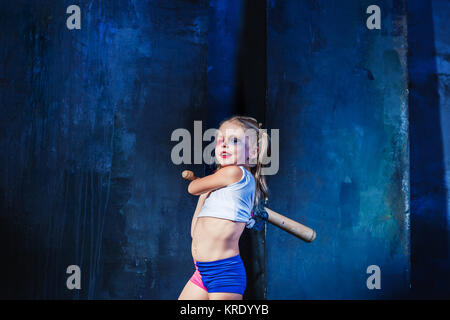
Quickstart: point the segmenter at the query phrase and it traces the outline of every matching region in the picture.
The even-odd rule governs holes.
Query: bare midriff
[[[197,220],[193,233],[193,239],[191,248],[193,259],[200,262],[213,261],[228,258],[239,254],[239,239],[245,227],[245,222],[235,222],[230,220],[212,217],[200,217]]]

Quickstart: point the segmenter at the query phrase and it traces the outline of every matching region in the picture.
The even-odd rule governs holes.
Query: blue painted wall
[[[382,12],[382,30],[367,30],[365,10],[373,1],[301,0],[267,0],[264,6],[247,1],[203,0],[92,1],[81,4],[82,30],[66,30],[68,1],[21,2],[0,2],[0,110],[0,244],[2,252],[0,298],[32,298],[175,299],[194,270],[191,254],[189,227],[196,202],[180,178],[181,168],[207,173],[210,168],[198,165],[175,166],[170,160],[172,130],[179,128],[193,129],[193,120],[204,120],[204,129],[213,127],[226,116],[239,112],[257,117],[268,128],[280,129],[280,171],[268,179],[270,188],[269,207],[316,229],[318,237],[309,245],[270,225],[260,233],[245,232],[240,245],[252,280],[246,298],[291,299],[377,299],[421,297],[450,297],[449,211],[450,156],[449,123],[449,3],[445,0],[377,0]],[[66,290],[66,267],[77,263],[82,269],[82,290],[74,292]],[[381,290],[366,289],[367,267],[374,264],[381,267]]]
[[[272,226],[268,226],[266,238],[267,254],[267,299],[343,299],[402,298],[408,294],[410,273],[409,252],[409,192],[408,129],[406,43],[406,1],[386,0],[377,2],[382,12],[382,30],[367,30],[366,25],[366,9],[373,1],[291,1],[268,1],[268,88],[267,127],[280,129],[280,169],[277,175],[269,178],[270,193],[269,207],[315,229],[318,235],[314,243],[308,244]],[[366,268],[371,265],[378,265],[381,270],[381,290],[368,290]]]
[[[1,109],[5,116],[0,118],[0,239],[3,262],[0,267],[2,277],[0,296],[10,298],[53,298],[172,299],[177,297],[194,270],[190,249],[189,227],[196,204],[186,191],[186,184],[180,177],[180,168],[170,162],[170,135],[175,128],[189,128],[205,107],[206,85],[208,1],[135,1],[121,0],[81,2],[81,30],[66,30],[66,8],[73,3],[68,1],[1,1],[0,6],[0,85]],[[82,274],[81,290],[69,291],[66,287],[66,267],[73,264],[80,265]]]

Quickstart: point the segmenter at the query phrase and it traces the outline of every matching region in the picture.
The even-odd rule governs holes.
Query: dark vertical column
[[[236,113],[238,84],[236,82],[237,75],[239,72],[238,68],[239,48],[243,30],[243,17],[244,2],[240,1],[210,0],[209,5],[208,49],[207,90],[207,103],[208,113],[204,123],[207,128],[217,128],[218,123],[225,118]]]
[[[449,69],[448,65],[450,30],[447,22],[450,9],[449,1],[414,1],[408,1],[408,8],[409,86],[411,167],[411,244],[412,290],[415,298],[439,298],[450,297],[449,205],[449,173],[450,146],[449,133]]]
[[[266,70],[267,66],[266,57],[266,2],[246,0],[244,3],[244,25],[239,49],[238,70],[236,77],[237,90],[236,95],[237,101],[236,108],[238,113],[254,117],[266,127]],[[242,251],[246,265],[248,277],[247,281],[248,285],[244,299],[266,299],[265,241],[265,228],[258,231],[245,229],[245,230],[240,242]]]
[[[265,124],[266,61],[266,8],[265,1],[244,1],[210,0],[208,39],[208,76],[207,113],[204,123],[204,128],[217,128],[219,122],[228,117],[235,114],[252,116]],[[240,241],[241,254],[247,271],[247,287],[244,299],[261,299],[265,298],[264,230],[256,231],[246,229]],[[209,174],[213,168],[206,168],[205,173]]]

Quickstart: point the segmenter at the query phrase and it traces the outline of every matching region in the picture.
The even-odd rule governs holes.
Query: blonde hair
[[[268,187],[265,178],[265,176],[261,174],[262,166],[262,161],[268,150],[270,139],[265,129],[262,129],[262,124],[252,117],[235,115],[222,121],[219,125],[219,129],[225,122],[236,122],[244,128],[245,130],[250,129],[254,129],[257,133],[257,139],[256,143],[258,148],[256,160],[256,164],[250,166],[252,175],[254,176],[256,183],[256,187],[254,205],[258,205],[259,202],[263,200],[267,200],[269,193]],[[217,165],[217,170],[221,168],[220,164]]]

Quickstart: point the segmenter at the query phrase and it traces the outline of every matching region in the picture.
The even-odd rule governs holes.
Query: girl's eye
[[[239,141],[239,139],[235,137],[233,137],[229,139],[230,143],[235,144],[237,144]],[[223,143],[226,140],[222,137],[218,139],[217,140],[217,144]]]

